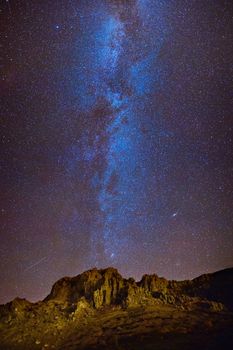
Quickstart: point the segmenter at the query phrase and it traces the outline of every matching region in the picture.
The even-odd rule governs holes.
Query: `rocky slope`
[[[156,275],[144,275],[139,283],[132,278],[128,279],[123,278],[116,269],[112,268],[98,270],[94,269],[85,272],[73,278],[65,277],[56,282],[53,286],[51,292],[44,300],[37,303],[31,303],[23,299],[18,298],[7,304],[0,306],[0,349],[95,349],[155,349],[177,349],[181,347],[191,349],[204,344],[206,349],[219,349],[224,343],[228,347],[232,344],[233,308],[232,300],[233,292],[233,269],[228,269],[211,274],[203,275],[191,281],[169,281]]]

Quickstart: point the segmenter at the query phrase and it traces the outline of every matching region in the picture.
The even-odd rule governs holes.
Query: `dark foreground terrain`
[[[73,278],[66,277],[55,283],[50,294],[44,300],[37,303],[31,303],[23,299],[18,298],[7,304],[0,306],[0,349],[19,350],[50,349],[109,349],[127,350],[146,349],[170,349],[233,349],[233,268],[217,272],[213,274],[203,275],[191,281],[168,281],[155,275],[145,275],[140,282],[136,282],[132,279],[123,279],[116,269],[110,268],[100,270],[94,269],[88,271]]]

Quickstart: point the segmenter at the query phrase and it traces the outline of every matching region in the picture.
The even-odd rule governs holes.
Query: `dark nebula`
[[[0,241],[0,303],[6,302],[17,296],[37,300],[47,295],[53,282],[65,275],[75,275],[92,267],[115,266],[125,276],[133,276],[138,279],[145,273],[156,273],[170,279],[185,279],[233,265],[233,154],[232,150],[233,72],[233,1],[155,0],[61,0],[57,1],[1,0],[1,50],[1,148],[0,167],[1,185],[0,208],[1,212]]]

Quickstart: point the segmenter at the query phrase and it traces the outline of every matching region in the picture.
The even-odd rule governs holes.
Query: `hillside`
[[[195,349],[199,346],[206,349],[230,348],[233,343],[232,335],[233,319],[233,306],[232,302],[233,288],[233,269],[228,269],[211,274],[203,275],[191,281],[169,281],[156,275],[144,275],[140,282],[135,282],[134,278],[124,279],[115,268],[111,268],[105,269],[93,269],[85,272],[75,277],[65,277],[56,282],[53,286],[50,294],[42,301],[31,303],[24,299],[17,298],[9,303],[0,306],[0,334],[1,344],[0,349],[18,350],[51,349],[130,349],[168,349]]]

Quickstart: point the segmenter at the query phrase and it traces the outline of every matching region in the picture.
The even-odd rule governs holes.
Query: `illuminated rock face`
[[[65,277],[55,283],[50,294],[45,300],[46,301],[53,300],[66,303],[76,303],[83,297],[88,301],[90,305],[97,309],[103,306],[114,305],[118,305],[125,306],[129,304],[134,304],[139,302],[142,298],[146,296],[146,292],[144,289],[137,285],[134,279],[124,279],[115,268],[108,268],[100,270],[93,269],[86,272],[73,278]]]
[[[55,283],[49,296],[44,300],[56,300],[71,303],[76,303],[80,298],[85,297],[88,302],[93,306],[97,308],[103,305],[117,304],[120,292],[124,286],[124,280],[117,270],[113,268],[110,268],[102,270],[92,269],[81,274],[76,277],[72,278],[65,277]]]
[[[97,309],[103,306],[116,305],[126,307],[141,304],[147,304],[164,303],[173,304],[178,306],[182,305],[186,307],[198,304],[201,299],[206,299],[224,304],[230,308],[232,307],[230,296],[232,292],[232,269],[225,270],[214,274],[204,275],[191,281],[169,281],[156,275],[144,275],[140,282],[135,282],[133,278],[127,279],[123,278],[115,268],[98,269],[94,268],[79,275],[73,278],[65,277],[56,282],[53,287],[51,292],[44,301],[55,301],[70,304],[77,304],[81,298],[85,298],[89,305]],[[211,304],[210,307],[216,307]]]
[[[73,350],[77,349],[119,349],[118,340],[122,345],[122,349],[142,349],[147,344],[149,348],[180,349],[181,335],[185,346],[187,342],[194,344],[190,349],[197,349],[196,345],[211,342],[214,334],[218,342],[226,341],[230,345],[233,322],[231,308],[233,269],[224,270],[213,274],[203,275],[191,281],[169,281],[156,275],[144,275],[140,282],[135,282],[134,278],[124,279],[114,267],[103,269],[92,269],[72,278],[65,277],[56,282],[53,286],[50,294],[42,301],[35,303],[31,303],[24,299],[17,298],[5,305],[0,305],[0,348],[10,350],[36,350],[40,345],[42,349],[51,348],[59,350],[69,349]],[[171,339],[164,348],[164,334],[168,334]],[[130,348],[128,342],[132,343]],[[200,338],[200,328],[202,333]]]

